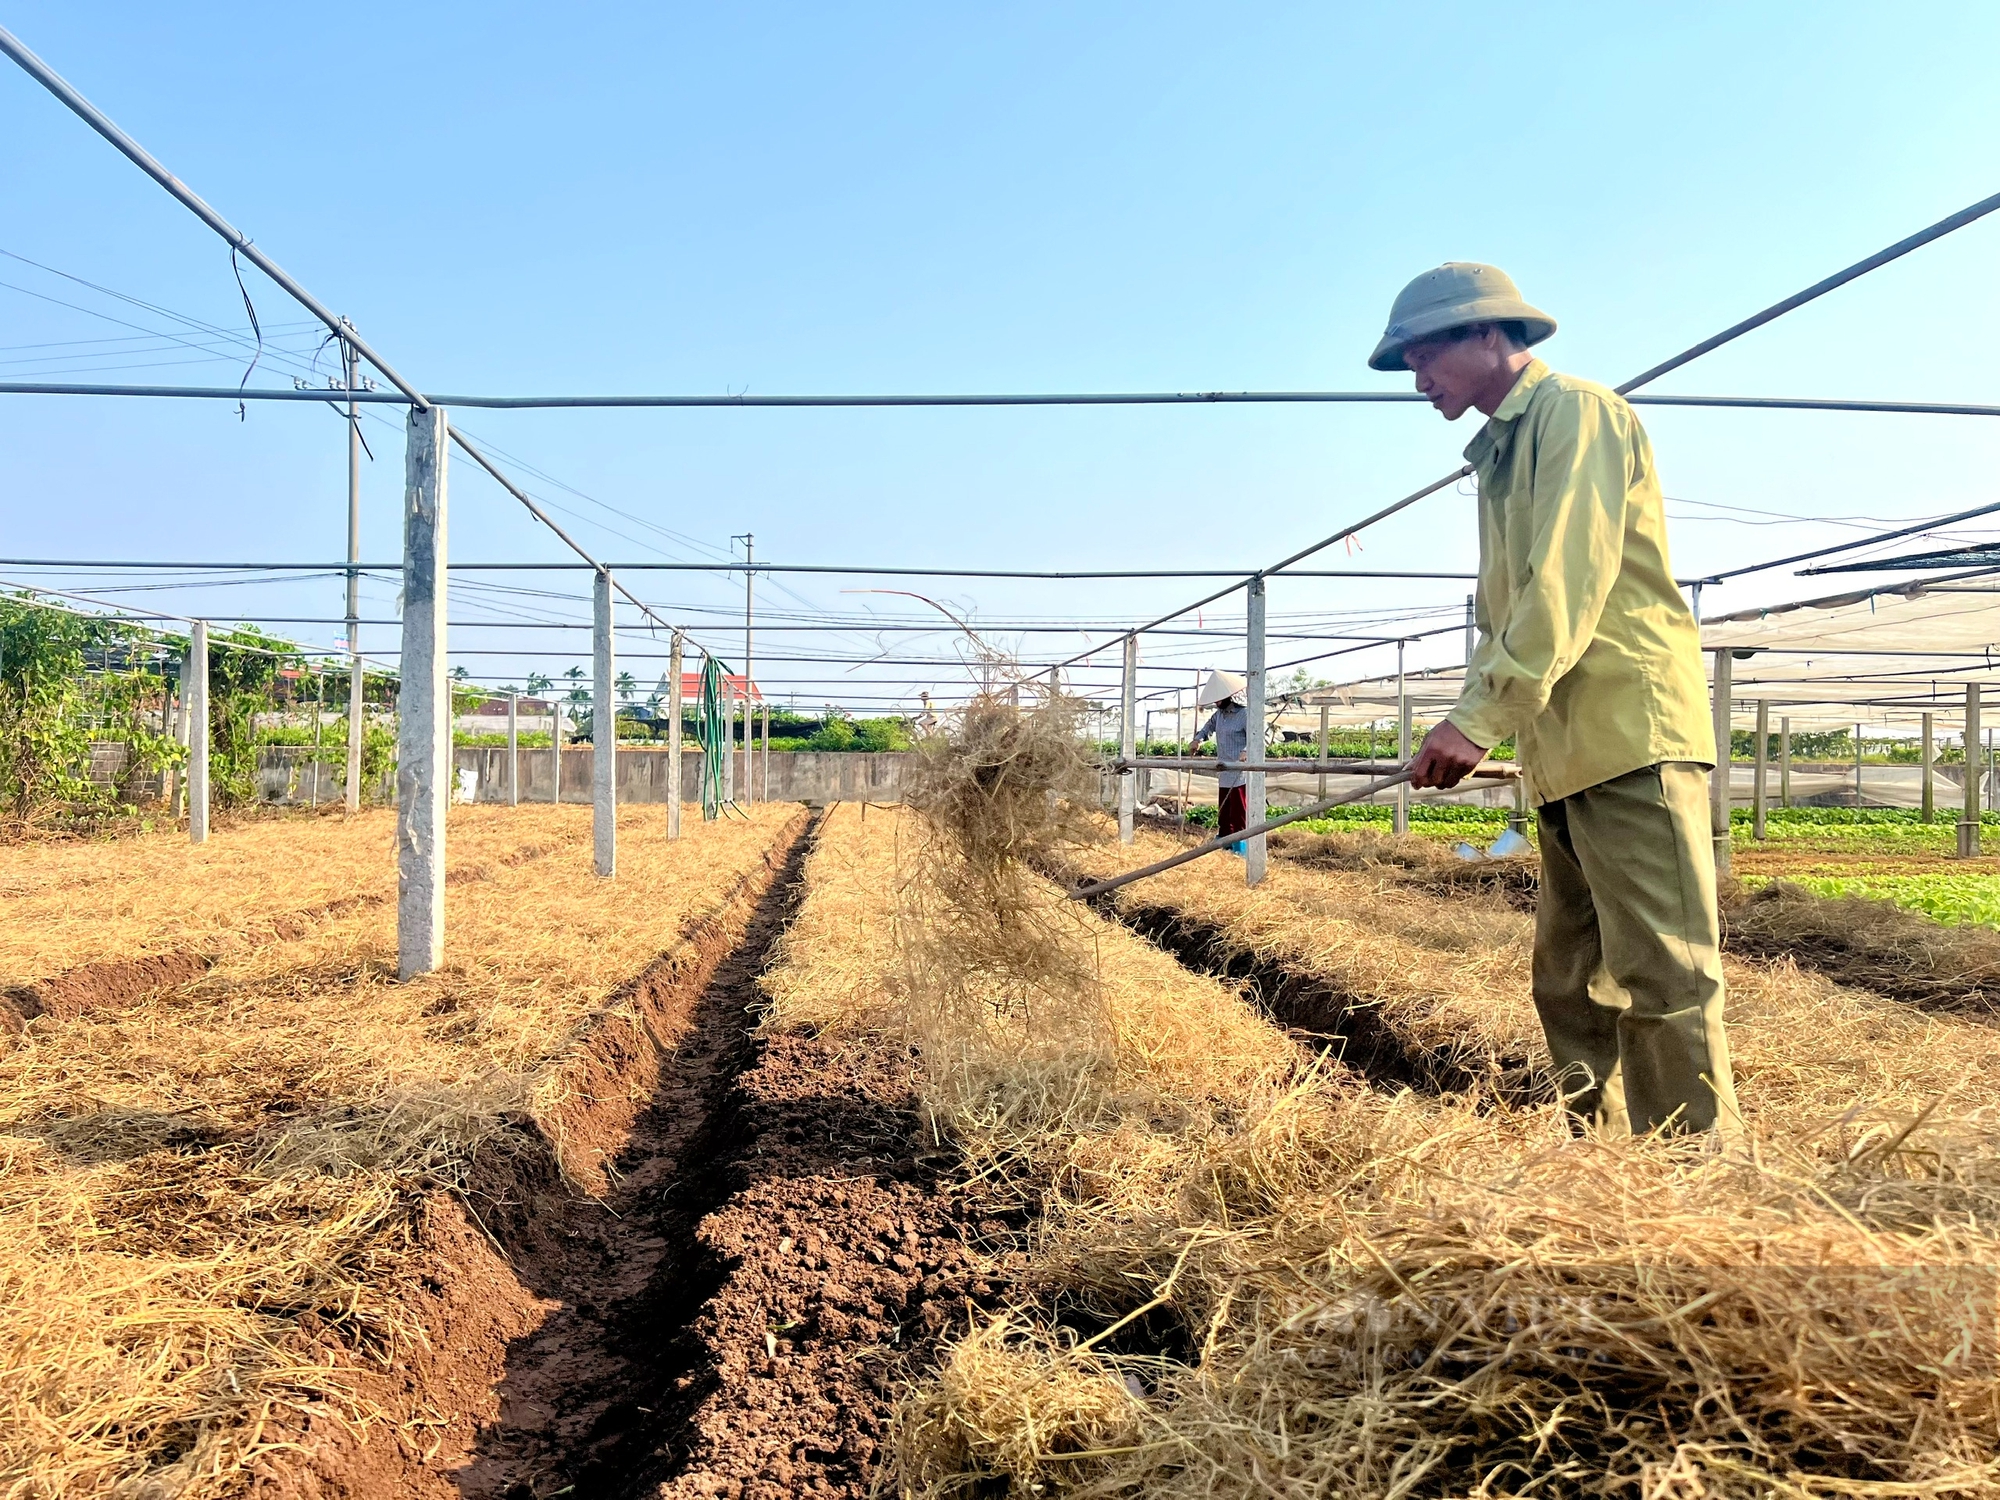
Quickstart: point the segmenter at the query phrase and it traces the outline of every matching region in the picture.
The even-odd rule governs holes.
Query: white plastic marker
[[[1282,816],[1229,835],[1213,839],[1150,865],[1104,880],[1082,886],[1068,893],[1071,899],[1086,900],[1229,847],[1237,842],[1316,815],[1334,807],[1360,800],[1408,781],[1412,771],[1406,767],[1392,775],[1372,782],[1356,791],[1310,804]]]

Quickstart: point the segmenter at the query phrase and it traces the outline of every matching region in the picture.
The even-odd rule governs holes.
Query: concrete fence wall
[[[768,758],[768,788],[763,755],[754,756],[756,799],[821,803],[838,801],[899,802],[904,771],[916,759],[912,753],[812,752],[773,752]],[[621,803],[666,802],[669,794],[670,753],[662,748],[620,746],[617,759],[617,796]],[[475,778],[475,796],[481,802],[505,802],[507,793],[507,752],[503,746],[456,749],[453,760],[462,779]],[[547,747],[519,752],[520,798],[524,801],[553,801],[554,753]],[[594,751],[586,745],[562,751],[561,801],[589,802]],[[700,803],[703,756],[697,751],[683,751],[679,771],[682,802]],[[738,799],[746,800],[740,754],[736,766]]]

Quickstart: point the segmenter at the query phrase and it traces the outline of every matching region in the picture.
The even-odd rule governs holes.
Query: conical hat
[[[1244,693],[1247,685],[1244,678],[1236,674],[1213,669],[1197,700],[1197,706],[1209,706],[1227,698],[1238,697]]]

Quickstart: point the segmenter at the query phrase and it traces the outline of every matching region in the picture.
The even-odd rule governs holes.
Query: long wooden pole
[[[447,666],[447,476],[449,437],[445,411],[435,407],[410,410],[407,425],[403,588],[404,594],[398,718],[398,970],[404,980],[435,969],[443,959],[446,820],[451,784],[450,684]]]

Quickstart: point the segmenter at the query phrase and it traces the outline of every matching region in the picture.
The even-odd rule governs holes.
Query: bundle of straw
[[[1061,1116],[1087,1096],[1112,1057],[1112,1030],[1100,984],[1092,924],[1034,868],[1099,835],[1094,805],[1097,775],[1080,734],[1080,704],[1054,691],[1036,692],[1024,706],[1009,694],[982,694],[962,708],[943,731],[927,738],[904,798],[917,815],[903,854],[895,934],[908,1027],[923,1056],[934,1096],[953,1114],[1012,1118],[1021,1111]]]

